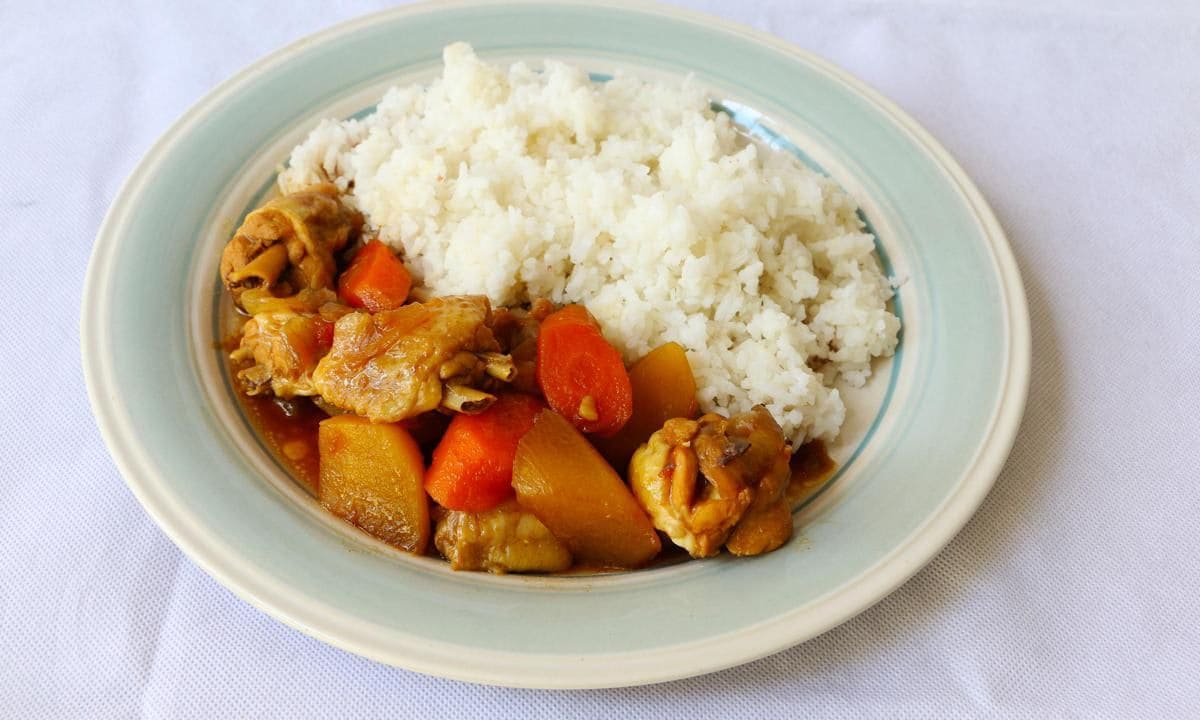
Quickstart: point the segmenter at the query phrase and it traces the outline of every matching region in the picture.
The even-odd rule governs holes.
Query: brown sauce
[[[319,479],[318,425],[327,415],[306,398],[296,398],[286,401],[270,396],[248,396],[242,393],[237,394],[246,415],[279,462],[312,494],[316,495]]]
[[[818,493],[837,468],[836,462],[829,456],[825,444],[818,439],[804,444],[797,449],[791,460],[792,477],[787,492],[787,498],[794,509]]]

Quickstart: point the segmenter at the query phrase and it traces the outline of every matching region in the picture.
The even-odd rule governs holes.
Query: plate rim
[[[83,287],[80,321],[80,347],[89,400],[102,436],[127,486],[154,521],[194,563],[240,598],[291,627],[330,644],[371,659],[433,675],[503,686],[539,688],[600,688],[655,683],[719,670],[767,656],[820,634],[873,606],[927,564],[973,516],[995,481],[1014,444],[1028,394],[1032,345],[1026,296],[1017,263],[1004,232],[986,200],[951,154],[921,125],[870,85],[821,57],[761,30],[696,11],[630,0],[451,0],[423,2],[359,16],[312,33],[252,62],[213,88],[186,110],[154,142],[121,185],[97,232]],[[106,315],[111,266],[120,228],[132,210],[131,201],[161,163],[168,149],[225,96],[319,44],[381,21],[451,9],[507,5],[551,5],[599,7],[653,14],[713,28],[763,44],[817,68],[872,105],[916,143],[953,182],[979,224],[1000,284],[1007,323],[1008,356],[1003,365],[1004,383],[985,438],[954,489],[909,536],[854,579],[805,606],[740,631],[645,651],[584,656],[515,653],[469,648],[477,660],[465,664],[462,646],[420,639],[421,647],[385,650],[371,643],[369,632],[332,632],[306,618],[326,616],[336,621],[340,611],[309,598],[298,600],[272,578],[260,577],[253,566],[206,543],[204,527],[174,500],[123,422],[119,395],[105,391],[112,369],[101,321]],[[724,652],[705,655],[701,650],[718,645]],[[687,663],[665,662],[687,658]]]

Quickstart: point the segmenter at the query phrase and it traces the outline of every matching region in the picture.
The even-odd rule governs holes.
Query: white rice
[[[293,152],[279,183],[285,192],[330,179],[365,213],[372,232],[402,252],[415,275],[434,294],[484,293],[497,305],[511,305],[539,297],[585,304],[630,362],[662,343],[675,340],[687,348],[704,410],[733,413],[763,402],[795,442],[836,436],[846,412],[836,384],[861,385],[871,373],[871,358],[893,354],[900,322],[885,306],[893,292],[874,255],[874,238],[863,230],[854,201],[833,182],[809,170],[788,153],[760,149],[743,138],[725,115],[711,110],[705,92],[691,83],[657,84],[622,75],[594,84],[580,68],[548,60],[541,71],[519,63],[505,70],[478,61],[470,47],[461,43],[445,48],[443,76],[429,85],[390,88],[374,113],[361,120],[324,120]]]

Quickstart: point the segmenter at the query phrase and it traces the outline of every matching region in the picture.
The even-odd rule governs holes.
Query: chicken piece
[[[261,313],[271,313],[286,312],[311,315],[318,314],[335,321],[343,315],[351,310],[348,306],[341,304],[335,292],[330,289],[305,289],[291,296],[280,297],[272,294],[265,288],[245,289],[241,297],[242,308],[251,316]]]
[[[322,342],[329,334],[329,325],[316,316],[285,312],[268,312],[254,315],[244,326],[240,346],[229,356],[235,364],[251,361],[251,365],[236,373],[246,395],[257,395],[271,392],[282,398],[316,395],[310,375],[328,348],[328,342]]]
[[[726,549],[737,556],[751,556],[773,551],[788,541],[792,537],[793,527],[791,507],[786,494],[792,478],[790,463],[792,453],[790,445],[783,440],[782,433],[775,434],[767,431],[760,425],[751,436],[751,443],[759,442],[764,454],[761,461],[766,469],[760,478],[756,488],[753,502],[733,529],[726,542]],[[763,409],[764,414],[774,423],[773,418]]]
[[[737,556],[752,556],[770,552],[780,547],[791,538],[793,531],[793,519],[790,505],[782,499],[777,499],[759,507],[752,506],[733,529],[726,543],[726,549]],[[770,497],[770,493],[763,496]]]
[[[540,298],[533,301],[528,310],[517,308],[499,308],[494,312],[493,331],[502,351],[511,355],[516,371],[512,384],[517,391],[540,395],[535,373],[536,363],[537,339],[541,321],[556,309],[550,301]]]
[[[250,213],[224,249],[220,264],[220,274],[236,303],[242,308],[242,295],[247,289],[262,288],[277,296],[291,295],[304,289],[332,288],[336,273],[335,254],[358,236],[363,223],[362,215],[339,201],[336,188],[331,184],[322,184],[269,201],[260,208]]]
[[[254,313],[243,327],[239,347],[229,356],[236,366],[250,363],[236,374],[243,390],[248,396],[271,392],[281,398],[316,395],[311,376],[319,361],[329,349],[332,341],[334,322],[350,309],[336,302],[336,295],[330,290],[305,290],[292,297],[276,298],[261,288],[246,291],[243,297],[246,307]]]
[[[478,513],[449,511],[439,520],[435,533],[435,545],[455,570],[486,570],[493,573],[522,572],[555,572],[567,569],[572,563],[570,552],[533,514],[522,511],[516,502],[509,501],[494,509]]]
[[[331,352],[321,359],[312,376],[314,385],[326,402],[378,422],[395,422],[441,407],[470,414],[484,411],[496,397],[484,390],[511,380],[516,372],[510,357],[501,353],[490,328],[491,310],[486,296],[448,296],[379,313],[350,312],[336,323]]]
[[[715,555],[752,508],[754,519],[737,547],[744,554],[766,551],[771,542],[750,542],[756,528],[771,529],[769,540],[779,539],[775,503],[782,500],[790,475],[789,468],[790,448],[778,424],[766,409],[758,405],[749,412],[727,418],[709,413],[696,420],[678,418],[667,421],[632,457],[629,476],[635,495],[658,529],[667,534],[674,543],[698,558]],[[773,549],[790,537],[790,513],[787,536],[768,549]]]

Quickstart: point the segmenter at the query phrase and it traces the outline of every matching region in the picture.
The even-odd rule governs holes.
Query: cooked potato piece
[[[397,424],[375,423],[354,415],[340,415],[321,421],[318,434],[320,458],[319,500],[328,510],[384,542],[416,554],[422,554],[428,545],[430,533],[429,503],[422,484],[424,469],[421,452],[409,433]]]
[[[693,418],[697,410],[697,387],[685,350],[678,343],[670,342],[656,348],[637,361],[630,369],[629,376],[633,392],[633,413],[630,419],[614,436],[598,441],[598,446],[614,467],[623,472],[627,469],[633,453],[671,418]]]
[[[621,479],[584,437],[565,418],[550,410],[544,410],[537,417],[532,428],[519,442],[513,468],[513,484],[521,506],[535,515],[560,540],[567,545],[577,562],[603,567],[634,568],[645,565],[660,551],[661,544],[652,524]]]

